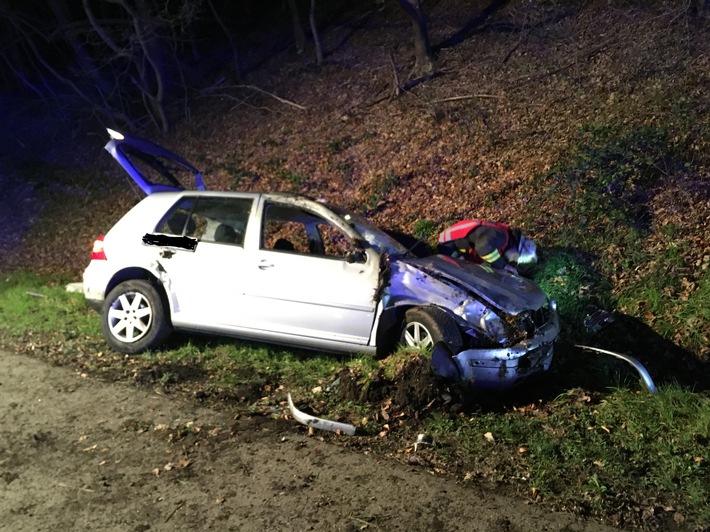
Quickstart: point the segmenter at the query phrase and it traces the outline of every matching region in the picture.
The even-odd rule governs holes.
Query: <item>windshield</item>
[[[362,217],[338,207],[330,208],[339,215],[369,243],[377,252],[381,254],[386,252],[391,255],[403,255],[407,253],[407,248],[403,246],[378,227],[373,225]]]

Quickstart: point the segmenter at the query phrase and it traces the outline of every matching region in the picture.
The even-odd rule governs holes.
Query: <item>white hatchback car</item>
[[[100,311],[104,336],[111,347],[127,354],[157,348],[173,330],[223,335],[327,351],[384,353],[401,343],[421,347],[444,341],[451,349],[459,377],[470,380],[479,388],[506,389],[549,367],[560,326],[555,306],[533,282],[522,277],[441,256],[414,258],[404,247],[357,214],[297,195],[237,192],[183,191],[171,171],[176,165],[193,173],[202,189],[200,173],[185,160],[149,142],[115,133],[107,148],[148,195],[133,208],[104,236],[95,241],[91,262],[82,277],[86,300]],[[170,185],[157,185],[149,172],[169,178]]]

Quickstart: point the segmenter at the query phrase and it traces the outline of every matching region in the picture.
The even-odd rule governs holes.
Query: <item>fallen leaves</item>
[[[163,472],[168,472],[177,469],[184,469],[188,467],[192,464],[192,460],[184,457],[180,457],[176,462],[168,462],[161,467],[154,467],[151,471],[154,476],[159,476]]]

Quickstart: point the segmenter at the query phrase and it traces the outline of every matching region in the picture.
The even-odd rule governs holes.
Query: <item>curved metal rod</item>
[[[310,427],[348,435],[354,435],[356,430],[355,426],[349,424],[318,418],[305,413],[297,409],[292,401],[291,394],[288,392],[288,403],[291,414],[296,421]]]
[[[576,347],[610,355],[625,361],[634,367],[640,376],[646,386],[651,393],[656,393],[657,391],[656,387],[651,377],[645,367],[636,359],[630,356],[602,349],[599,348],[581,345],[576,345]]]

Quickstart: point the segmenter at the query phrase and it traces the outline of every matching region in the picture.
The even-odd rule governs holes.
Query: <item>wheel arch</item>
[[[127,267],[115,273],[108,283],[104,294],[106,296],[117,286],[123,282],[133,280],[144,280],[150,282],[157,290],[165,306],[170,321],[172,308],[168,295],[163,284],[156,275],[149,270],[139,267]]]
[[[435,308],[447,314],[458,326],[463,337],[463,330],[460,317],[456,315],[448,308],[428,302],[423,301],[419,302],[412,301],[396,305],[388,308],[383,311],[379,321],[376,339],[377,351],[378,356],[385,356],[392,353],[397,347],[406,312],[411,309],[416,308]]]
[[[163,294],[165,293],[164,289],[156,276],[147,269],[139,267],[129,267],[118,271],[111,278],[105,289],[105,294],[109,294],[116,286],[123,282],[131,280],[144,280],[149,281],[159,287]]]

